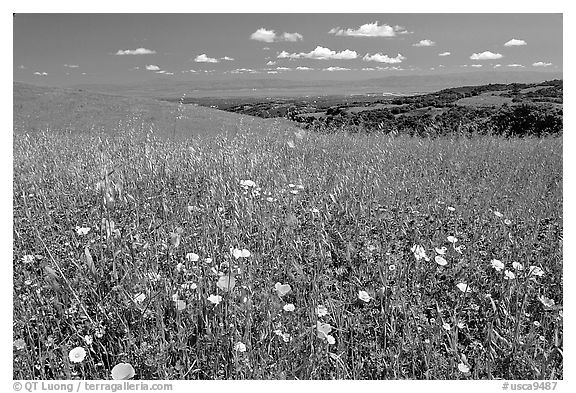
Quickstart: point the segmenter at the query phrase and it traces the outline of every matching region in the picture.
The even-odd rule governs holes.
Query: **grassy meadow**
[[[14,134],[13,214],[14,379],[110,379],[117,363],[130,363],[137,379],[563,379],[562,138],[508,139],[491,137],[425,139],[383,135],[313,134],[267,123],[265,132],[250,131],[172,140],[126,126],[118,135],[45,131]]]

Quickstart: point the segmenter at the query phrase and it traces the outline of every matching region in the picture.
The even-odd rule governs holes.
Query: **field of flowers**
[[[439,138],[435,139],[337,134],[323,135],[279,129],[266,132],[172,141],[128,130],[117,136],[68,134],[56,132],[14,135],[13,227],[14,379],[563,379],[562,139]]]

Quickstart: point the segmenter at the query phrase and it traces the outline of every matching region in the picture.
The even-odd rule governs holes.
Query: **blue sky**
[[[178,80],[203,80],[257,78],[275,78],[299,80],[326,79],[342,80],[363,79],[392,75],[409,75],[485,71],[562,71],[562,14],[343,14],[17,14],[13,20],[13,80],[38,84],[67,85],[90,83],[128,83],[163,78]]]

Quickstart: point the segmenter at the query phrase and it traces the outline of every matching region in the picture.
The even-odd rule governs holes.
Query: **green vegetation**
[[[116,364],[131,363],[137,379],[214,379],[218,378],[321,379],[337,378],[356,379],[563,379],[562,266],[562,139],[558,137],[511,139],[483,136],[472,138],[419,138],[368,134],[295,132],[271,125],[261,132],[216,133],[206,138],[160,139],[140,128],[123,127],[110,133],[45,131],[15,133],[13,197],[14,220],[13,285],[14,297],[14,379],[109,379]],[[133,375],[129,366],[116,366],[114,377]]]

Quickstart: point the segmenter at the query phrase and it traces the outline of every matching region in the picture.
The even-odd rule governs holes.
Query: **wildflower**
[[[280,297],[281,297],[285,295],[291,291],[291,286],[288,284],[282,284],[279,282],[277,282],[274,287],[274,288]]]
[[[16,349],[19,350],[23,350],[26,346],[25,342],[22,338],[14,340],[13,344]]]
[[[500,260],[493,259],[491,262],[491,266],[497,271],[501,271],[505,266]]]
[[[316,307],[316,312],[318,316],[318,317],[322,317],[327,315],[328,314],[328,310],[324,305],[320,305]]]
[[[256,187],[256,183],[254,181],[250,180],[241,180],[240,183],[241,186],[245,188],[252,187]]]
[[[224,275],[219,278],[219,279],[217,283],[217,287],[224,291],[228,291],[232,290],[235,286],[237,280],[233,277],[235,276],[228,275]]]
[[[287,143],[288,147],[293,148],[295,148],[295,145],[293,141],[292,140],[288,140]]]
[[[454,207],[450,206],[447,207],[448,210],[453,212],[454,211],[456,210]]]
[[[218,295],[209,295],[207,299],[213,304],[217,305],[222,301],[222,297]]]
[[[128,363],[120,363],[116,365],[112,369],[111,373],[113,381],[114,380],[127,380],[135,376],[135,371],[132,365]]]
[[[550,308],[554,306],[555,305],[555,301],[542,295],[538,297],[538,299],[546,308]]]
[[[439,248],[435,248],[436,253],[440,255],[445,255],[447,251],[447,248],[446,247],[443,247]]]
[[[446,331],[450,331],[451,329],[451,328],[450,324],[449,324],[445,322],[445,324],[444,322],[442,326]]]
[[[294,304],[290,303],[288,304],[287,304],[283,306],[283,310],[287,312],[291,312],[295,311],[295,307]]]
[[[507,280],[511,280],[515,279],[516,276],[515,275],[512,271],[506,270],[505,269],[504,275],[505,273],[505,277],[503,277]]]
[[[290,334],[287,333],[283,333],[281,336],[283,340],[283,341],[287,343],[287,342],[291,341],[291,338]]]
[[[34,255],[24,255],[22,258],[23,263],[28,264],[33,263],[35,258]]]
[[[269,196],[269,197],[266,198],[266,202],[267,201],[271,203],[275,202],[277,200],[274,198]]]
[[[460,322],[457,323],[457,327],[460,329],[464,329],[465,328],[465,324],[464,323],[460,321]]]
[[[176,293],[172,295],[172,301],[177,302],[179,300],[179,296],[178,293]]]
[[[290,182],[288,186],[291,188],[294,188],[295,186],[295,185],[291,183]]]
[[[24,281],[24,284],[28,286],[32,284],[32,280],[30,280],[28,279]]]
[[[411,249],[417,261],[424,259],[427,261],[429,261],[429,259],[426,255],[424,248],[420,245],[413,245],[413,247]]]
[[[313,213],[318,214],[320,211],[316,208],[312,208],[311,211]]]
[[[91,344],[92,346],[93,340],[92,336],[88,335],[85,335],[84,338],[85,343],[90,346]]]
[[[234,350],[238,351],[239,352],[246,352],[246,346],[245,344],[241,342],[237,342],[234,346]]]
[[[463,373],[468,373],[470,372],[470,368],[465,364],[462,362],[461,361],[458,365],[458,369]]]
[[[500,218],[504,217],[503,216],[503,214],[497,211],[492,212],[494,213],[494,215]]]
[[[85,349],[81,347],[76,347],[69,352],[69,358],[71,362],[76,363],[80,363],[85,359],[86,353]]]
[[[298,185],[296,185],[296,187],[297,189],[302,191],[303,189],[304,191],[304,186],[300,184]]]
[[[78,235],[81,236],[85,235],[89,233],[91,229],[90,227],[82,227],[76,226],[75,228]]]
[[[205,258],[205,260],[204,260],[206,264],[211,264],[213,260],[211,259],[213,258]]]
[[[329,334],[332,330],[332,327],[327,323],[325,323],[317,322],[317,337],[321,339],[326,340],[329,344],[333,344],[336,342],[335,341],[334,337]]]
[[[104,336],[106,329],[104,326],[100,326],[96,328],[95,332],[95,336],[98,338],[102,338]]]
[[[294,134],[297,139],[302,140],[304,138],[305,134],[306,134],[304,130],[300,130],[294,133]]]
[[[512,265],[515,270],[520,271],[524,270],[524,268],[522,264],[518,262],[513,262]]]
[[[463,292],[470,292],[471,290],[471,289],[468,284],[464,283],[461,283],[457,284],[458,289],[459,289]]]
[[[139,294],[135,296],[134,301],[139,304],[143,302],[146,298],[146,295],[143,293],[139,293]]]
[[[540,268],[536,266],[530,266],[528,274],[528,276],[536,276],[540,277],[544,275],[544,271]]]
[[[199,259],[199,255],[191,252],[186,254],[186,259],[191,262],[197,262]]]
[[[184,264],[180,263],[178,263],[176,267],[176,270],[179,272],[183,271],[184,269],[185,271],[185,267]]]
[[[389,265],[388,268],[391,272],[392,271],[396,270],[396,266],[392,264],[393,265]]]
[[[454,247],[455,251],[456,251],[461,254],[462,254],[463,250],[464,250],[467,248],[463,245],[459,245],[461,246]]]
[[[512,220],[506,219],[505,218],[504,223],[507,225],[511,225],[512,222],[510,221]]]
[[[546,340],[544,336],[542,335],[540,335],[539,338],[540,341],[545,342]]]
[[[449,242],[453,244],[454,244],[459,241],[458,240],[456,237],[452,236],[448,236],[447,238],[448,242]]]
[[[533,322],[534,326],[539,327],[541,327],[541,325],[539,321],[535,321]]]
[[[428,339],[424,339],[424,343],[429,344],[430,344],[430,340]]]
[[[182,311],[186,309],[186,302],[183,300],[178,300],[176,303],[176,307],[178,311]]]
[[[442,257],[438,255],[435,257],[435,261],[438,265],[443,266],[447,265],[448,262]]]
[[[235,248],[232,252],[233,256],[237,259],[241,258],[246,258],[250,257],[251,254],[250,254],[249,250],[245,249],[240,250]]]
[[[358,298],[363,301],[367,303],[372,299],[370,295],[365,291],[359,291],[358,294]]]
[[[294,195],[296,195],[300,192],[297,190],[290,190],[290,193]]]

